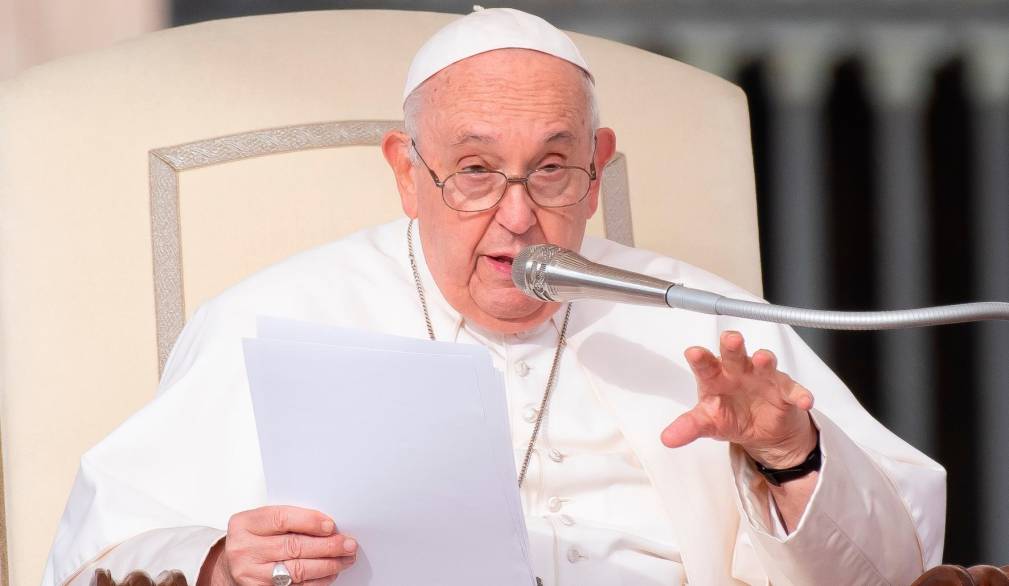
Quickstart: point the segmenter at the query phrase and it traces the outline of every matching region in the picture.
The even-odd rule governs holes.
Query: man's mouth
[[[489,254],[484,257],[487,261],[488,265],[499,279],[510,282],[511,280],[512,264],[514,260],[514,256],[507,254],[497,254],[495,255]]]
[[[511,265],[515,259],[513,257],[505,255],[501,256],[492,256],[488,257],[493,260],[501,263],[505,263]]]

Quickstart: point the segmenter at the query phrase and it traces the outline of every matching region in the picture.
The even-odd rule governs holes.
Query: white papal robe
[[[548,586],[594,586],[672,584],[907,584],[941,560],[945,513],[945,471],[887,430],[862,408],[847,389],[790,328],[747,320],[582,300],[574,305],[556,391],[522,496],[536,572]],[[132,570],[181,569],[193,585],[208,549],[222,537],[231,514],[267,504],[257,437],[242,354],[242,337],[256,337],[255,320],[260,314],[425,338],[426,329],[407,254],[405,220],[399,220],[292,257],[260,272],[203,305],[187,325],[171,354],[155,399],[84,455],[47,564],[42,584],[87,583],[95,567],[109,568],[117,578]],[[787,537],[769,513],[767,486],[738,447],[705,439],[672,451],[658,441],[662,428],[696,403],[696,385],[681,352],[694,344],[717,349],[719,333],[728,328],[741,331],[750,349],[767,348],[777,353],[780,368],[814,393],[823,460],[817,487],[797,528]],[[420,252],[417,256],[437,338],[486,345],[505,376],[515,455],[524,449],[554,351],[559,315],[535,330],[519,336],[500,336],[469,325],[440,295]],[[705,271],[667,257],[588,236],[581,252],[590,259],[733,297],[755,300],[755,296]],[[319,454],[321,464],[339,466],[339,452]]]

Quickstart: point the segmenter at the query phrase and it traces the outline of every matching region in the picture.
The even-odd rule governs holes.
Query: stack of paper
[[[339,530],[355,537],[361,543],[356,564],[340,576],[340,585],[400,586],[409,585],[470,586],[511,586],[536,583],[529,564],[528,540],[518,491],[501,374],[494,370],[488,352],[482,347],[395,337],[273,318],[259,318],[256,338],[244,340],[245,357],[270,503],[295,505],[320,510],[334,518]]]

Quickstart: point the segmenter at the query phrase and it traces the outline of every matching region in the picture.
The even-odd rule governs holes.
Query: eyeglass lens
[[[574,204],[581,200],[588,192],[591,181],[588,171],[578,168],[554,167],[544,167],[529,174],[525,182],[528,193],[537,204],[546,207],[560,207]],[[446,179],[443,192],[446,203],[452,208],[462,211],[477,211],[493,207],[504,194],[508,186],[508,178],[502,173],[495,171],[480,171],[476,172],[459,172]]]

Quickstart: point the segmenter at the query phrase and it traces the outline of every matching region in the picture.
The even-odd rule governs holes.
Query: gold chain
[[[543,422],[556,381],[558,369],[561,357],[566,344],[566,333],[573,304],[569,303],[565,313],[546,387],[541,400],[539,409],[518,476],[518,486],[522,486],[527,473],[532,454]],[[415,220],[411,219],[407,229],[407,241],[409,258],[417,291],[421,304],[428,333],[429,339],[435,341],[435,335],[418,269],[413,245],[412,228]]]
[[[429,312],[423,287],[420,278],[416,258],[414,251],[412,235],[412,228],[415,220],[411,218],[408,225],[407,235],[408,253],[416,288],[421,304],[428,334],[430,340],[435,342],[435,336],[432,322],[430,318]]]

